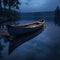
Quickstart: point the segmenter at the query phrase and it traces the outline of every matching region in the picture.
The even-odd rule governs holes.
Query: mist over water
[[[2,54],[3,58],[2,60],[6,60],[4,59],[9,60],[60,60],[60,26],[57,21],[57,24],[56,21],[58,20],[55,20],[55,16],[54,13],[51,17],[50,13],[47,17],[43,15],[38,19],[37,20],[38,16],[32,16],[31,18],[31,19],[30,21],[28,17],[26,18],[27,17],[21,16],[27,19],[25,19],[25,20],[21,18],[21,20],[16,22],[19,22],[21,24],[32,23],[33,22],[40,21],[38,20],[44,18],[45,20],[45,26],[47,26],[42,33],[30,40],[24,43],[17,47],[16,48],[11,54],[12,55],[8,55],[9,43],[3,43],[4,46],[5,44],[4,51],[3,49],[1,56]],[[5,41],[3,39],[1,40],[0,41]],[[37,19],[36,20],[34,19],[36,18]],[[35,18],[32,18],[33,17],[35,17]]]

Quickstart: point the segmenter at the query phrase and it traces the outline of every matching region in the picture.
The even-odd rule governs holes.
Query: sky
[[[60,0],[20,0],[21,4],[19,11],[24,12],[34,12],[47,11],[52,11],[56,9],[57,5],[60,6]]]

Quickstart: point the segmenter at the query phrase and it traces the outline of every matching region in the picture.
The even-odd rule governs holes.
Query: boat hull
[[[32,32],[38,30],[42,28],[42,26],[38,26],[40,27],[32,28],[19,28],[17,29],[12,27],[8,29],[8,31],[10,35],[18,35],[27,33]]]
[[[29,28],[21,27],[20,28],[14,27],[9,25],[7,26],[9,34],[13,36],[23,34],[36,31],[40,29],[44,26],[44,23],[35,27],[30,28],[28,27]]]

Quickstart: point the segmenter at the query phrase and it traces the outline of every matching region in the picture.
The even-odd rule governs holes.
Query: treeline
[[[0,0],[0,10],[8,8],[8,9],[10,13],[11,8],[18,9],[19,9],[19,6],[18,5],[20,4],[19,0]]]

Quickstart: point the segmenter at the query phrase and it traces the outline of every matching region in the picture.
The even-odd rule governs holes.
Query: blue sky
[[[22,4],[21,3],[20,11],[23,12],[33,12],[46,11],[53,11],[56,7],[58,4],[60,7],[60,0],[20,0]]]

